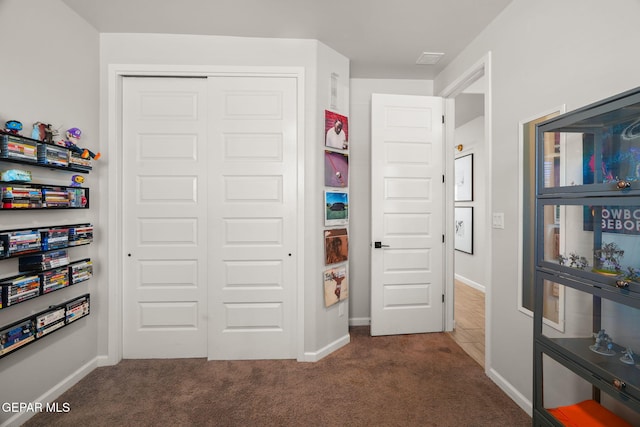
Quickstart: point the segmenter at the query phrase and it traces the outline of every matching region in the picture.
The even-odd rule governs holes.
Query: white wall
[[[491,277],[490,359],[486,362],[490,375],[524,407],[530,405],[532,397],[532,357],[533,327],[531,318],[517,310],[518,258],[520,254],[518,246],[518,122],[566,103],[568,111],[637,86],[640,82],[639,74],[640,58],[633,54],[640,38],[640,27],[636,22],[640,12],[640,3],[636,0],[617,0],[605,3],[595,0],[537,1],[515,0],[435,79],[435,94],[439,93],[490,51],[492,60],[491,67],[492,107],[491,192],[494,196],[491,208],[492,212],[505,212],[505,229],[492,229]]]
[[[455,141],[447,146],[453,151],[458,144],[462,144],[464,148],[461,152],[455,151],[455,158],[473,154],[473,202],[456,202],[455,206],[473,207],[473,255],[460,251],[455,251],[454,258],[454,270],[456,278],[477,289],[484,290],[487,285],[485,281],[485,274],[487,266],[488,253],[484,249],[483,244],[486,240],[485,234],[487,229],[486,208],[486,195],[485,186],[486,166],[484,145],[485,117],[479,116],[457,127],[455,131]],[[458,108],[458,98],[456,98],[456,111]]]
[[[98,111],[98,57],[99,41],[97,32],[59,1],[39,0],[1,0],[0,5],[0,50],[4,53],[0,70],[0,121],[3,128],[6,120],[15,119],[24,123],[23,135],[30,136],[33,122],[40,121],[50,123],[65,130],[75,126],[83,131],[81,142],[93,150],[97,149],[99,140]],[[90,281],[51,293],[0,311],[0,325],[7,324],[87,292],[91,293],[91,315],[0,360],[0,402],[30,402],[56,398],[54,387],[64,382],[80,379],[73,374],[84,367],[88,370],[94,368],[97,351],[97,331],[98,319],[104,307],[97,290],[107,284],[102,279],[103,263],[99,251],[105,237],[99,221],[99,197],[91,197],[91,209],[76,210],[1,212],[0,229],[93,222],[96,226],[96,241],[90,246],[69,249],[71,260],[91,257],[95,263],[94,277]],[[0,170],[20,168],[32,171],[35,182],[70,185],[71,173],[50,171],[45,169],[0,162]],[[17,259],[0,260],[0,278],[17,274]],[[86,176],[85,186],[91,188],[91,196],[97,195],[98,178],[95,170]],[[1,411],[0,424],[7,421],[14,414]],[[96,163],[94,168],[99,169],[108,158],[107,152],[106,159]],[[42,395],[49,390],[52,394]]]
[[[110,66],[121,67],[143,65],[147,68],[191,70],[196,74],[206,68],[219,67],[229,69],[244,67],[248,71],[253,67],[293,67],[304,70],[304,121],[304,165],[299,165],[299,171],[304,173],[303,191],[298,196],[304,198],[304,212],[298,212],[304,224],[303,247],[298,250],[304,258],[304,294],[299,296],[304,306],[304,338],[303,351],[305,360],[316,360],[342,345],[349,343],[347,315],[340,316],[333,310],[325,310],[322,297],[323,244],[323,184],[324,110],[329,107],[330,75],[335,72],[339,77],[339,86],[341,90],[340,112],[348,113],[348,86],[349,64],[348,59],[318,42],[313,40],[273,39],[209,36],[153,34],[101,34],[100,38],[102,79],[101,86],[103,113],[101,117],[103,151],[107,151],[116,142],[109,139],[110,119],[108,101],[110,92],[108,76]],[[100,355],[109,351],[106,340],[102,339],[99,344]],[[116,328],[114,320],[104,317],[104,323]],[[110,286],[120,286],[115,277],[110,280]]]
[[[349,321],[351,325],[368,325],[370,321],[370,277],[371,265],[370,261],[371,221],[370,215],[371,199],[370,179],[371,175],[370,161],[371,153],[370,147],[371,133],[371,94],[376,93],[433,96],[433,82],[429,80],[360,79],[351,79],[350,134],[350,204],[352,208],[350,212],[350,280]]]

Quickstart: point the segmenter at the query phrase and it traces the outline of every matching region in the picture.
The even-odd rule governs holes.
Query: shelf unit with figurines
[[[536,239],[534,285],[534,426],[597,425],[618,426],[640,425],[640,356],[634,352],[640,350],[640,333],[637,327],[640,314],[640,155],[640,87],[574,111],[550,119],[536,125]],[[555,317],[552,323],[546,321]]]
[[[89,223],[78,224],[9,229],[0,232],[0,260],[18,258],[18,274],[0,279],[0,309],[4,309],[89,280],[93,275],[93,264],[90,257],[72,261],[69,255],[69,248],[89,244],[93,241],[93,225]],[[78,146],[81,132],[77,127],[68,129],[63,140],[55,142],[51,125],[36,123],[30,138],[20,134],[22,123],[11,119],[0,132],[0,164],[9,163],[66,172],[89,173],[92,169],[91,162],[100,158],[100,154]],[[89,189],[81,186],[84,181],[83,175],[73,175],[69,185],[31,183],[31,172],[18,169],[8,169],[0,172],[0,211],[20,211],[30,209],[89,209]],[[87,293],[0,327],[0,358],[5,356],[89,314],[90,297]]]

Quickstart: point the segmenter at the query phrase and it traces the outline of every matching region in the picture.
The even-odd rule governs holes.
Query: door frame
[[[491,179],[492,159],[492,124],[491,61],[491,52],[487,52],[483,57],[461,74],[438,94],[445,100],[444,114],[446,118],[444,131],[445,149],[445,243],[445,331],[452,331],[454,324],[454,234],[454,166],[455,156],[453,144],[455,129],[455,102],[454,98],[475,81],[484,76],[484,91],[485,157],[487,162],[486,167],[485,181],[486,207],[485,218],[491,218],[492,202],[492,183]],[[486,240],[483,245],[487,253],[487,263],[489,267],[485,272],[484,282],[485,288],[485,372],[488,376],[491,370],[491,326],[492,312],[491,308],[492,280],[492,236],[490,222],[484,223]]]
[[[305,77],[303,67],[237,66],[206,66],[139,64],[109,64],[103,94],[107,100],[106,107],[100,114],[100,122],[107,124],[101,128],[101,136],[106,139],[107,166],[98,169],[99,183],[99,214],[101,218],[107,218],[106,225],[100,225],[99,230],[104,238],[99,239],[99,250],[107,261],[104,271],[106,277],[107,289],[98,293],[100,297],[108,300],[107,323],[99,328],[99,333],[107,333],[106,357],[98,357],[98,366],[114,365],[122,360],[123,346],[123,290],[124,268],[123,263],[126,249],[124,245],[122,212],[124,183],[122,178],[124,149],[123,149],[122,126],[123,78],[128,77],[213,77],[217,76],[288,77],[296,79],[297,143],[297,206],[298,218],[296,244],[296,319],[292,322],[295,329],[297,360],[304,360],[304,223],[304,161],[305,157],[304,142],[305,129],[304,100]],[[98,349],[99,355],[103,351]]]

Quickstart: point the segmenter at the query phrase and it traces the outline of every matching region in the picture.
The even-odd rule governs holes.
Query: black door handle
[[[385,245],[381,243],[383,242],[377,241],[375,242],[374,243],[374,248],[378,248],[389,247],[389,245]]]

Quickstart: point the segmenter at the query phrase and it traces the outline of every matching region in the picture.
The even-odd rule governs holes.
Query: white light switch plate
[[[492,216],[492,227],[496,229],[504,229],[504,213],[493,213]]]

